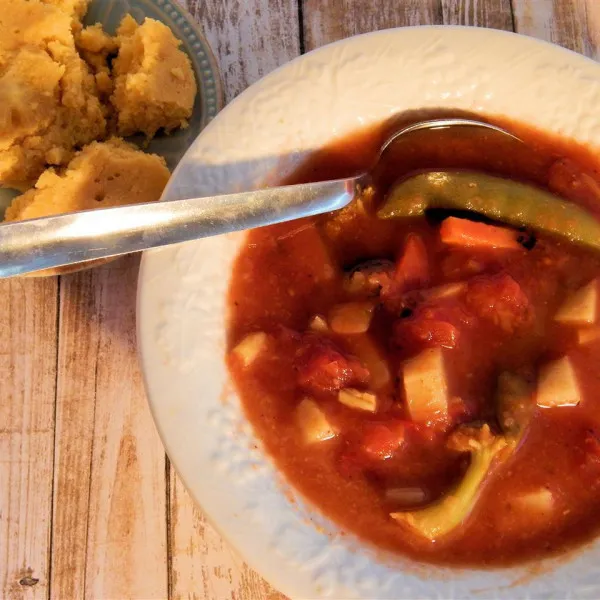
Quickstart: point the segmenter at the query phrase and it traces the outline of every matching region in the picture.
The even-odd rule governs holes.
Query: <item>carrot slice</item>
[[[410,234],[406,240],[402,254],[397,262],[395,274],[395,279],[402,283],[403,290],[406,291],[428,285],[430,278],[429,261],[425,245],[421,237],[415,234]]]
[[[442,242],[449,245],[467,247],[505,249],[520,249],[524,248],[518,242],[518,232],[514,230],[473,221],[454,217],[449,217],[443,221],[440,230],[440,234]]]

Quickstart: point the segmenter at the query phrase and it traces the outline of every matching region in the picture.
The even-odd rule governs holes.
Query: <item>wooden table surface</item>
[[[0,599],[161,599],[262,600],[283,598],[245,564],[204,519],[173,472],[158,437],[147,406],[135,349],[135,295],[139,257],[128,257],[95,270],[59,278],[0,281],[0,556]],[[204,29],[219,61],[227,101],[271,70],[303,52],[344,37],[383,28],[427,24],[465,24],[511,30],[549,40],[597,59],[600,42],[600,0],[188,0],[188,8]]]

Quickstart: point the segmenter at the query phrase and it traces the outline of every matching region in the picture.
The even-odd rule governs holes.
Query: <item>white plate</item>
[[[384,558],[351,536],[340,536],[337,528],[296,497],[256,445],[251,428],[245,421],[224,364],[226,311],[226,298],[232,263],[245,236],[235,234],[145,253],[140,278],[138,313],[139,342],[150,403],[166,449],[183,481],[211,520],[247,561],[281,591],[294,598],[569,598],[600,598],[600,545],[536,566],[536,576],[531,566],[490,572],[436,568],[416,565],[407,560]],[[252,86],[216,117],[187,152],[165,192],[164,199],[245,189],[280,180],[304,155],[352,131],[408,109],[443,106],[506,116],[600,147],[600,67],[592,61],[540,41],[492,30],[430,27],[389,30],[344,40],[299,58]],[[310,520],[323,526],[319,532]]]

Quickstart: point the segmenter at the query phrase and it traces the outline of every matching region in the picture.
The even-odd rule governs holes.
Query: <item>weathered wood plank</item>
[[[248,2],[241,0],[186,0],[190,11],[201,25],[219,63],[223,82],[226,102],[230,100],[261,77],[298,55],[300,51],[300,40],[298,22],[298,8],[296,0],[255,0]]]
[[[52,571],[52,598],[157,598],[167,598],[166,490],[164,450],[157,436],[145,398],[135,347],[135,295],[139,257],[129,257],[109,265],[62,279],[57,391],[57,414]]]
[[[52,577],[51,586],[52,594],[58,598],[84,598],[88,511],[89,507],[90,467],[94,426],[95,391],[96,383],[95,371],[98,357],[98,345],[100,333],[98,316],[100,299],[96,294],[95,279],[92,270],[80,274],[63,277],[61,293],[59,365],[60,363],[56,413],[57,422],[55,455]]]
[[[226,100],[230,100],[261,77],[300,53],[300,36],[298,20],[298,6],[295,0],[257,0],[250,3],[237,0],[188,0],[188,7],[202,27],[220,65]],[[256,600],[282,598],[258,575],[249,569],[205,519],[190,497],[174,470],[170,469],[169,517],[170,565],[170,597],[174,599],[231,600]]]
[[[304,36],[306,51],[311,50],[325,44],[354,35],[387,28],[442,23],[442,12],[439,0],[405,0],[401,2],[394,0],[385,0],[375,3],[366,3],[362,0],[304,0],[303,5]]]
[[[443,23],[449,25],[461,25],[476,26],[513,31],[513,21],[510,0],[442,0]]]
[[[540,38],[560,45],[596,59],[600,58],[600,4],[595,0],[513,0],[515,27],[517,32]]]
[[[57,283],[54,279],[36,280],[16,279],[1,282],[0,287],[0,413],[0,597],[7,600],[28,599],[42,599],[48,596],[52,489],[57,332]]]

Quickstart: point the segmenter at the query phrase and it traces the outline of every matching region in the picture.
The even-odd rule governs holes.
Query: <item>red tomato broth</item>
[[[429,562],[473,566],[500,566],[563,551],[595,536],[600,528],[600,461],[593,456],[600,427],[600,341],[579,347],[573,330],[550,320],[566,295],[600,274],[600,256],[541,235],[532,250],[485,250],[442,245],[437,221],[428,218],[382,221],[370,211],[350,211],[251,231],[235,263],[230,289],[229,348],[249,333],[262,330],[269,334],[269,345],[249,370],[229,355],[230,369],[247,415],[276,464],[292,484],[337,523],[377,546]],[[469,456],[447,451],[448,427],[430,428],[410,421],[398,376],[400,364],[429,343],[418,337],[420,307],[405,319],[417,332],[394,341],[394,331],[405,326],[396,314],[377,307],[368,334],[385,358],[392,377],[377,393],[379,404],[375,414],[350,409],[337,402],[335,390],[313,395],[338,433],[337,438],[308,446],[299,434],[293,411],[307,392],[299,387],[296,354],[313,315],[327,315],[334,305],[352,300],[343,283],[344,270],[365,259],[399,259],[408,234],[419,236],[427,249],[431,279],[426,288],[463,281],[482,289],[465,299],[447,298],[424,302],[431,310],[428,318],[454,326],[457,343],[444,351],[454,424],[475,419],[494,420],[493,391],[498,373],[505,369],[535,369],[541,361],[558,357],[568,350],[576,369],[584,398],[579,406],[536,410],[524,441],[510,461],[493,470],[470,517],[455,532],[433,543],[388,516],[395,506],[384,498],[384,487],[422,485],[433,500],[462,478]],[[584,190],[552,167],[563,157],[580,167],[597,182],[599,165],[587,149],[514,123],[500,122],[525,139],[530,150],[515,153],[483,136],[415,134],[380,168],[374,205],[381,201],[381,191],[402,175],[418,169],[456,167],[482,170],[546,186],[549,179],[562,196],[589,206],[589,178]],[[288,180],[292,183],[346,176],[371,165],[390,123],[355,134],[320,151]],[[532,490],[547,485],[554,493],[558,513],[538,524],[511,502],[516,492]],[[487,310],[503,294],[503,287],[523,292],[525,305],[503,305],[506,323],[493,322]],[[347,355],[358,354],[348,337],[330,333],[326,335]],[[392,289],[387,300],[390,306],[407,292]],[[409,116],[401,122],[425,116],[421,114]],[[439,335],[448,335],[445,325]]]

